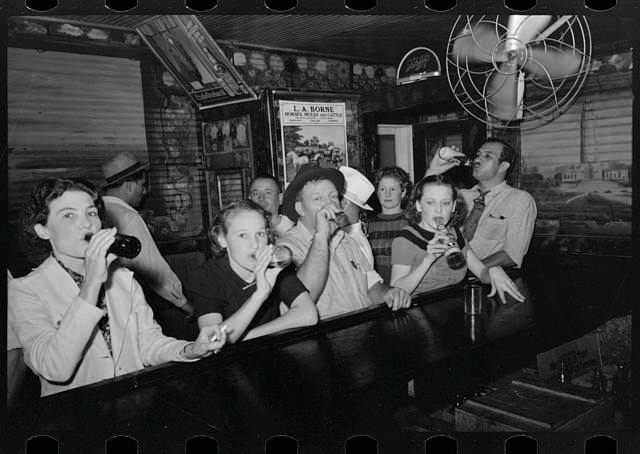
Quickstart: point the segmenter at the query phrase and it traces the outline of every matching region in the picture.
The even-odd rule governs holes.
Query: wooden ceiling
[[[448,38],[457,15],[338,15],[227,15],[197,15],[214,39],[239,42],[262,46],[320,53],[324,55],[346,56],[386,63],[397,64],[406,52],[415,47],[422,46],[431,48],[442,58],[445,52]],[[631,29],[630,23],[616,16],[597,16],[590,20],[594,46],[627,40]],[[134,29],[137,25],[155,16],[129,15],[86,15],[82,16],[54,16],[59,19]]]

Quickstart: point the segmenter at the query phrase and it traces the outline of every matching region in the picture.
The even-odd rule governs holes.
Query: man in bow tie
[[[464,189],[460,191],[468,209],[468,213],[461,230],[475,253],[489,267],[499,265],[503,267],[520,267],[530,244],[537,214],[537,209],[533,197],[525,191],[509,186],[505,181],[515,165],[517,157],[514,148],[503,140],[489,137],[478,149],[473,160],[473,177],[478,183],[470,189]],[[437,153],[430,164],[426,175],[440,174],[460,164],[455,158],[450,161],[442,158],[443,153]],[[462,152],[452,149],[444,155],[466,157]]]

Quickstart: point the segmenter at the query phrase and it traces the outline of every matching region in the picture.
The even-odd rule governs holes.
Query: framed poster
[[[196,104],[202,109],[256,99],[257,97],[195,15],[168,15],[156,17],[135,28],[142,38]]]
[[[279,100],[279,106],[283,170],[285,185],[292,181],[301,165],[308,163],[314,163],[323,167],[333,167],[348,166],[347,141],[347,116],[344,102],[317,102],[289,101]]]
[[[208,155],[246,150],[251,151],[250,130],[250,119],[249,114],[237,117],[217,120],[202,123],[204,155]]]

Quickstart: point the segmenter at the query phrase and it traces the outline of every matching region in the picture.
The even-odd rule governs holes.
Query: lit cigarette
[[[211,338],[211,342],[216,342],[218,339],[217,335],[215,335]],[[227,325],[223,325],[221,328],[221,332],[225,332],[228,326]]]

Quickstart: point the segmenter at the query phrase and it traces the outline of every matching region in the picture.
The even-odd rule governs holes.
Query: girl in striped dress
[[[382,277],[385,283],[389,284],[391,275],[391,248],[392,242],[399,234],[402,229],[409,223],[405,216],[404,209],[411,192],[411,183],[409,175],[402,168],[394,166],[380,169],[375,173],[374,182],[376,189],[376,194],[380,203],[382,211],[373,217],[368,219],[367,229],[368,237],[374,256],[375,269]]]
[[[426,177],[416,184],[406,213],[411,222],[408,226],[404,227],[392,244],[392,262],[391,285],[402,288],[413,295],[459,283],[464,279],[468,269],[483,282],[492,286],[491,297],[497,292],[504,303],[504,292],[511,294],[517,301],[524,301],[524,297],[501,267],[486,267],[474,253],[457,227],[450,226],[450,221],[456,205],[456,190],[449,180],[441,175]],[[457,269],[450,268],[443,256],[453,243],[464,253],[467,265]]]

